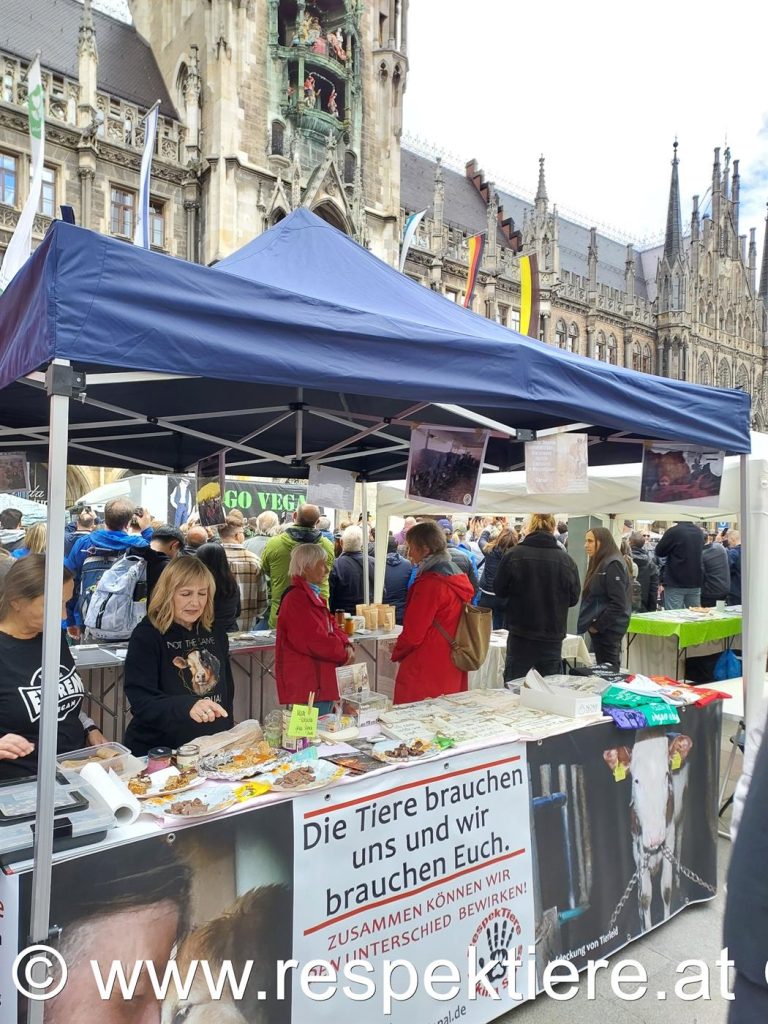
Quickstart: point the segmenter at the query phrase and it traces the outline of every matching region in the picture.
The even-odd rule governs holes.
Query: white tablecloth
[[[504,681],[504,670],[506,655],[507,630],[496,630],[492,635],[488,655],[484,664],[479,670],[469,673],[468,684],[468,689],[485,688],[502,688]],[[569,635],[563,640],[562,653],[563,660],[575,661],[587,666],[591,664],[590,654],[581,635]]]

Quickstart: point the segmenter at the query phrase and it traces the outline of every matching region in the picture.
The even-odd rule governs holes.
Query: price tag
[[[288,738],[310,738],[316,736],[319,710],[316,706],[310,707],[306,705],[294,704],[292,710],[287,731]]]
[[[626,769],[623,763],[619,762],[616,766],[613,773],[615,781],[618,782],[624,781],[626,777]]]
[[[681,755],[679,751],[675,751],[672,756],[671,763],[671,768],[673,771],[679,769],[682,763],[682,759]]]

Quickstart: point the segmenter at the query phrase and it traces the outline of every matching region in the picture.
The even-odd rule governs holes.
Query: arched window
[[[707,315],[705,299],[701,298],[699,305],[699,319],[700,323],[706,323],[706,319]]]
[[[683,303],[682,299],[683,295],[683,282],[679,275],[675,275],[672,279],[671,285],[670,304],[670,308],[674,310],[681,310],[683,307]]]
[[[650,345],[646,344],[644,347],[643,352],[642,368],[644,373],[653,373],[653,354]]]
[[[717,383],[719,387],[727,388],[731,387],[731,371],[730,367],[725,359],[722,359],[719,365],[718,372]]]
[[[596,336],[595,353],[595,358],[604,362],[606,355],[606,347],[605,336],[602,331],[599,331]]]
[[[732,308],[729,308],[725,319],[725,329],[728,334],[734,334],[735,325],[735,321],[734,314]]]
[[[347,150],[344,155],[344,184],[354,184],[357,165],[357,157],[353,151]]]
[[[286,217],[286,212],[281,208],[275,209],[270,217],[270,226],[274,226]]]
[[[579,331],[577,325],[572,322],[568,328],[567,343],[567,350],[573,352],[579,352]]]
[[[642,356],[640,344],[638,342],[634,342],[631,351],[631,366],[634,371],[642,371],[644,367],[643,366]]]
[[[562,349],[566,349],[566,328],[564,320],[560,319],[556,322],[555,333],[555,343],[558,348]]]
[[[742,337],[746,340],[751,340],[752,332],[752,324],[751,319],[748,315],[744,320]]]
[[[699,358],[698,369],[698,381],[700,384],[708,386],[712,384],[712,368],[710,359],[707,353],[702,353]]]
[[[714,305],[710,302],[707,307],[706,318],[706,325],[712,328],[715,326],[715,318]]]
[[[280,120],[274,120],[271,125],[271,153],[275,156],[285,156],[285,126]]]
[[[736,379],[736,388],[748,394],[750,393],[749,374],[745,365],[743,363],[739,368]]]
[[[617,341],[615,335],[611,333],[609,336],[607,346],[607,361],[609,364],[616,365],[618,364],[618,354]]]

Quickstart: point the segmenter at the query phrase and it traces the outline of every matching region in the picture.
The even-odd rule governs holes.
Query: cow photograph
[[[680,723],[674,726],[622,731],[610,722],[548,739],[546,744],[528,746],[532,794],[531,823],[536,851],[537,972],[539,977],[549,960],[565,956],[580,970],[589,960],[613,953],[627,943],[663,923],[689,903],[711,899],[716,891],[717,810],[720,716],[720,704],[679,709]]]
[[[174,657],[173,664],[179,671],[180,677],[186,689],[198,696],[203,696],[215,689],[219,681],[220,665],[219,659],[208,650],[190,650],[185,657],[181,656]]]

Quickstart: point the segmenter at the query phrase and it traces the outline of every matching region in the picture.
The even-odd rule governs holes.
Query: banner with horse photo
[[[488,431],[469,428],[448,428],[423,424],[412,428],[410,452],[406,485],[406,496],[448,510],[473,511],[475,506],[489,435]]]
[[[662,442],[646,442],[644,449],[640,497],[641,501],[670,504],[679,503],[706,506],[718,505],[724,464],[724,452]]]
[[[640,730],[621,730],[609,722],[528,745],[536,891],[537,977],[551,959],[567,958],[580,970],[589,962],[607,956],[668,920],[690,903],[713,899],[717,884],[717,801],[721,705],[717,702],[703,707],[681,708],[679,725]]]

